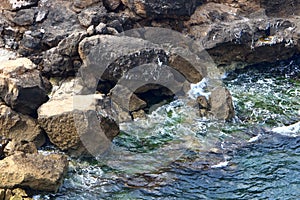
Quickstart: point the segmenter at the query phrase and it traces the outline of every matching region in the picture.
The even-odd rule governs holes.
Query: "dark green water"
[[[161,199],[300,199],[300,96],[299,65],[294,61],[275,68],[262,68],[246,72],[232,73],[223,81],[233,95],[238,118],[232,122],[228,123],[214,121],[197,117],[194,110],[181,101],[176,101],[157,110],[146,120],[142,120],[122,126],[123,132],[114,142],[114,151],[99,162],[93,162],[73,161],[64,184],[58,194],[45,196],[36,196],[37,199]],[[277,134],[271,130],[279,130]]]

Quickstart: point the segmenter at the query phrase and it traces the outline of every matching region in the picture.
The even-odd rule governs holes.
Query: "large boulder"
[[[79,86],[75,80],[64,82],[61,86],[53,95],[49,102],[46,103],[41,106],[38,111],[38,120],[40,125],[46,132],[51,142],[57,146],[62,150],[65,151],[74,156],[89,156],[90,154],[94,155],[102,152],[109,148],[112,139],[119,133],[119,129],[118,125],[111,114],[109,109],[101,108],[102,104],[98,105],[99,101],[103,101],[103,96],[99,94],[97,95],[89,94],[91,95],[73,95],[74,92]]]
[[[45,137],[41,129],[36,120],[28,116],[20,114],[17,113],[3,103],[0,103],[0,137],[10,140],[13,140],[18,143],[25,142],[32,142],[37,146],[35,147],[39,147],[43,145],[45,141]]]
[[[232,97],[229,91],[229,90],[224,87],[219,86],[219,87],[214,88],[211,93],[210,100],[210,110],[214,117],[220,120],[232,120],[235,115],[232,99]]]
[[[137,14],[143,17],[156,18],[186,18],[193,14],[194,11],[197,5],[196,0],[159,0],[161,1],[153,0],[144,1],[140,0],[122,0],[123,4],[130,8],[132,10]]]
[[[42,104],[48,100],[47,91],[49,88],[49,84],[47,80],[42,77],[40,72],[34,68],[36,67],[29,59],[25,58],[20,58],[15,60],[4,61],[0,63],[0,96],[4,101],[8,105],[13,109],[21,113],[30,115],[35,116],[37,108]]]
[[[7,157],[0,161],[0,188],[11,188],[20,187],[29,188],[35,190],[54,192],[58,190],[68,169],[68,161],[65,156],[53,154],[46,156],[39,154],[29,154],[20,153]]]

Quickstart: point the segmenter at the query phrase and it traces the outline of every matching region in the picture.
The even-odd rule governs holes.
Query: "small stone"
[[[97,34],[107,34],[108,32],[106,24],[105,24],[101,22],[102,23],[99,23],[98,27],[97,25],[95,29]]]
[[[203,107],[204,109],[208,109],[209,107],[208,101],[205,96],[199,96],[198,98],[197,96],[197,101],[201,110]]]
[[[14,189],[13,188],[12,193],[13,195],[17,195],[21,197],[28,197],[28,195],[25,190],[18,188]]]
[[[132,112],[133,119],[145,119],[146,118],[146,114],[144,110],[138,110],[140,111]]]
[[[92,25],[88,27],[87,29],[87,33],[90,37],[91,36],[94,34],[95,30],[94,25]]]
[[[48,11],[44,10],[40,10],[42,11],[39,11],[37,15],[35,20],[36,22],[40,22],[44,20],[46,17],[48,13]]]

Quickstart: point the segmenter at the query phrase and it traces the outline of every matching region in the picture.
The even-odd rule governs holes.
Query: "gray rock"
[[[232,97],[230,93],[226,88],[220,86],[215,88],[214,88],[212,92],[211,91],[210,102],[211,110],[210,110],[214,117],[221,120],[228,120],[232,119],[235,115],[234,109],[232,101]]]
[[[26,26],[31,25],[33,24],[35,15],[35,11],[32,9],[22,9],[24,10],[17,11],[15,17],[14,15],[13,21],[16,25],[21,26]]]
[[[104,0],[103,2],[106,7],[110,10],[115,10],[120,6],[121,2],[121,0]]]

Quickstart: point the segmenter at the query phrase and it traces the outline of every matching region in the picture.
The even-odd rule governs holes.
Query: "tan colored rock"
[[[35,115],[37,109],[40,105],[48,100],[47,94],[47,90],[46,86],[49,85],[48,81],[42,77],[40,72],[35,69],[35,65],[28,59],[24,58],[19,58],[19,59],[0,62],[0,96],[4,101],[8,105],[13,109],[23,114]]]
[[[119,129],[118,125],[109,113],[109,109],[101,108],[102,104],[98,107],[98,102],[103,100],[103,96],[101,94],[81,95],[74,95],[73,97],[72,91],[78,91],[83,88],[75,84],[74,86],[72,81],[68,81],[63,83],[59,89],[55,92],[50,100],[39,108],[38,113],[38,120],[40,125],[46,132],[51,142],[57,146],[62,150],[67,152],[75,156],[78,156],[97,153],[109,147],[113,138],[119,133]]]
[[[5,147],[3,151],[5,156],[7,157],[12,155],[16,153],[16,152],[20,152],[33,154],[34,153],[38,153],[36,145],[32,142],[27,142],[23,141],[21,142],[17,142],[14,140],[9,142],[8,143]]]
[[[36,120],[28,116],[20,114],[17,113],[3,103],[1,104],[0,102],[0,137],[2,137],[6,139],[13,140],[18,143],[28,142],[32,142],[37,146],[35,147],[39,147],[43,145],[45,141],[45,137],[40,127],[36,121]]]
[[[5,196],[5,189],[0,189],[0,200],[4,200]]]
[[[43,191],[56,192],[60,186],[63,180],[63,176],[66,174],[68,166],[68,162],[65,156],[53,154],[46,156],[38,154],[26,154],[20,153],[7,157],[0,161],[0,188],[12,188],[17,187],[28,187],[34,190],[39,190]]]
[[[229,91],[224,87],[218,86],[220,87],[217,87],[212,90],[210,98],[211,112],[215,118],[222,120],[228,120],[232,119],[235,115],[232,99],[232,97]]]
[[[169,59],[170,65],[173,68],[182,73],[187,80],[192,83],[197,83],[203,79],[202,74],[197,70],[193,64],[186,60],[182,57],[178,55],[171,55]]]

